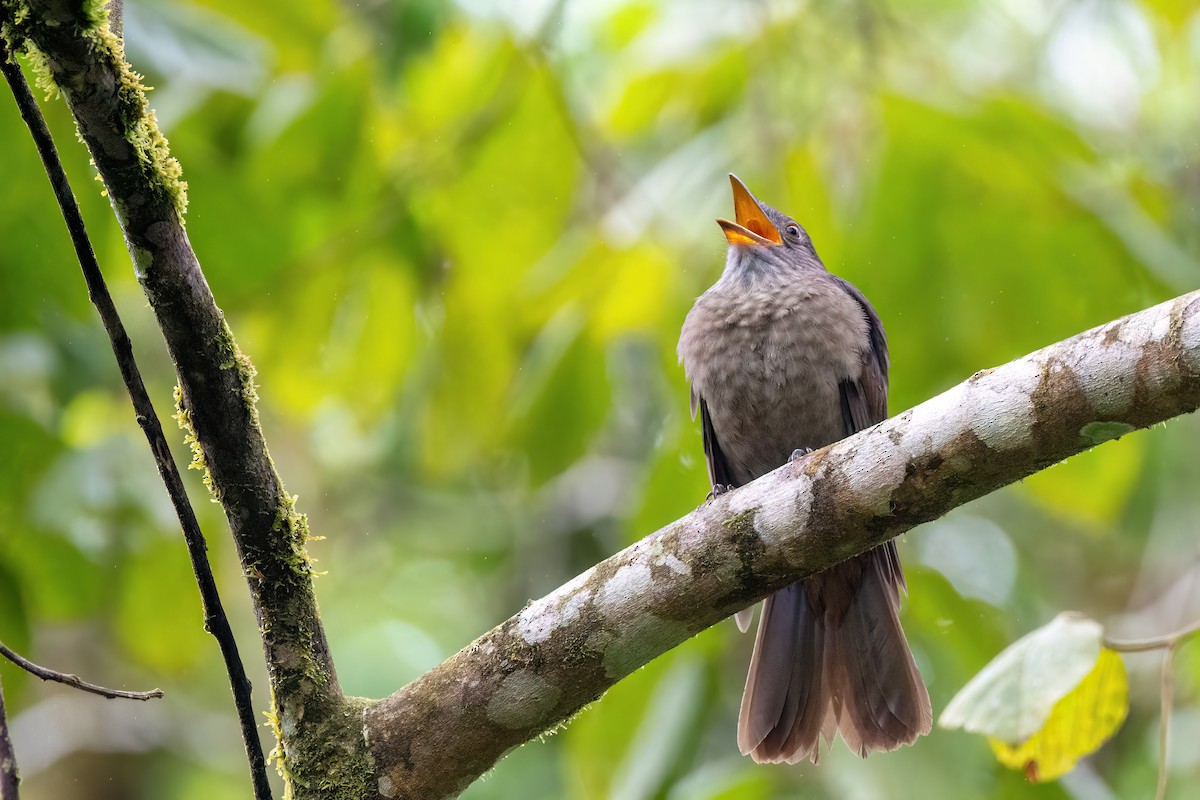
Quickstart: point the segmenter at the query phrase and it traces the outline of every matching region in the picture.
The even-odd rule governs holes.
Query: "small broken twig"
[[[90,693],[111,699],[127,699],[144,701],[163,697],[164,692],[160,689],[138,692],[112,689],[85,681],[73,674],[60,672],[35,664],[9,648],[0,641],[0,654],[17,666],[44,681],[54,681]],[[3,743],[0,743],[0,759],[3,759]]]

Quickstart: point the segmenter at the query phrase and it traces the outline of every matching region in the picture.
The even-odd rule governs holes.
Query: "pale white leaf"
[[[939,724],[943,728],[959,728],[993,737],[1007,743],[1018,744],[1028,739],[1042,727],[1056,703],[1080,683],[1094,667],[1100,654],[1103,630],[1099,623],[1077,612],[1063,612],[1046,625],[1028,634],[1004,650],[962,688],[942,713]]]

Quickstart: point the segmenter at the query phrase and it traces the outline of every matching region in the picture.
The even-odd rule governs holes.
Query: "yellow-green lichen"
[[[34,84],[42,93],[46,102],[57,99],[60,93],[51,73],[50,67],[43,53],[34,46],[29,37],[34,19],[27,3],[2,2],[0,6],[0,34],[9,50],[11,59],[15,62],[17,53],[24,53],[34,76]]]
[[[2,2],[0,7],[6,14],[11,16],[11,21],[5,23],[5,34],[6,38],[10,35],[7,29],[9,25],[18,30],[30,19],[30,10],[27,4],[22,2]],[[18,43],[17,41],[9,40],[9,45],[14,45]]]
[[[218,365],[221,370],[237,369],[241,395],[248,413],[257,427],[258,423],[257,403],[258,399],[256,380],[257,371],[250,359],[240,349],[226,321],[222,316],[220,329],[215,342],[218,358]]]
[[[27,42],[24,51],[34,76],[34,82],[36,87],[41,93],[45,102],[49,102],[58,99],[61,93],[53,78],[49,64],[44,54],[31,43]]]
[[[133,71],[126,59],[122,39],[111,30],[106,6],[89,11],[85,10],[85,17],[90,24],[79,32],[92,41],[94,53],[102,58],[107,57],[117,76],[117,98],[126,141],[132,146],[144,176],[154,189],[164,192],[182,221],[187,207],[187,184],[182,179],[182,168],[170,152],[168,143],[158,126],[155,112],[149,108],[145,94],[148,89],[143,83],[141,75]]]
[[[273,530],[286,533],[288,540],[296,551],[302,551],[305,543],[311,538],[306,515],[296,510],[297,496],[285,494],[277,509]]]
[[[96,25],[106,23],[108,19],[109,9],[109,0],[84,0],[81,4],[81,15],[88,25]]]
[[[277,704],[273,685],[271,691],[271,708],[263,713],[267,721],[264,726],[271,730],[276,742],[275,747],[267,754],[267,760],[272,763],[285,785],[285,796],[290,798],[293,779],[287,767],[287,760],[284,753],[283,744],[284,739],[279,717],[276,711]]]
[[[30,10],[26,2],[14,2],[14,0],[0,0],[0,34],[10,52],[12,58],[26,47],[31,17]]]
[[[755,524],[755,520],[758,510],[757,508],[752,508],[734,515],[722,521],[722,525],[736,534],[740,536],[756,535]]]
[[[73,33],[88,44],[89,59],[112,71],[116,79],[117,112],[123,136],[132,148],[143,176],[152,192],[159,194],[169,202],[182,222],[187,206],[187,184],[182,179],[182,170],[177,160],[171,156],[167,141],[158,127],[154,111],[149,108],[145,94],[148,89],[126,61],[122,39],[111,30],[107,5],[104,0],[88,0],[83,5]],[[33,42],[38,26],[54,27],[58,22],[41,19],[25,2],[4,2],[1,7],[5,14],[0,31],[13,53],[24,51],[35,75],[35,83],[48,100],[59,96],[61,89],[54,77],[50,60]],[[93,87],[75,87],[81,92],[91,91]]]
[[[221,499],[220,493],[214,482],[206,461],[203,450],[195,431],[190,412],[183,404],[183,395],[181,387],[177,385],[173,393],[176,411],[173,417],[184,434],[184,443],[191,449],[192,459],[187,469],[202,471],[203,475],[203,483],[211,495],[211,501],[219,503]]]
[[[155,113],[148,105],[145,92],[150,88],[143,84],[141,75],[133,71],[126,59],[122,39],[110,28],[107,4],[101,0],[89,0],[83,4],[75,34],[88,43],[90,58],[111,70],[116,78],[117,111],[123,135],[134,151],[143,175],[152,191],[165,197],[182,221],[187,207],[187,184],[182,179],[182,170],[178,162],[170,153],[168,143],[158,126]],[[59,90],[44,55],[32,46],[26,48],[37,77],[37,84],[49,97],[57,94]],[[29,28],[43,23],[35,17],[27,21]],[[22,3],[14,17],[28,10]]]
[[[272,690],[272,711],[266,713],[268,724],[276,738],[276,745],[268,757],[285,783],[285,800],[302,800],[307,797],[334,800],[359,800],[370,795],[368,787],[375,772],[375,765],[365,739],[362,719],[365,710],[374,701],[364,698],[353,697],[339,698],[323,716],[306,712],[304,724],[286,732],[281,722],[275,695]]]
[[[146,282],[145,279],[153,264],[154,254],[151,250],[130,244],[129,249],[131,254],[135,272],[135,276],[145,289]],[[149,293],[149,288],[145,290]]]
[[[297,578],[301,584],[320,574],[313,566],[315,561],[306,549],[307,542],[324,540],[323,536],[316,536],[311,533],[306,514],[298,511],[296,507],[298,495],[289,495],[285,492],[277,508],[273,530],[283,534],[292,554],[286,565],[289,573]]]

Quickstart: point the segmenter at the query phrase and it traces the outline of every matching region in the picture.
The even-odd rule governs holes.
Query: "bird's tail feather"
[[[904,583],[892,542],[780,591],[765,601],[741,707],[737,742],[742,752],[761,762],[796,762],[805,758],[819,762],[821,737],[830,741],[839,731],[849,747],[861,756],[907,744],[931,730],[931,705],[897,617],[899,589]]]

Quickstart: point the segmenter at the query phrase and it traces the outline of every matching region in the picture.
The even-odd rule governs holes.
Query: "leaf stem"
[[[1143,652],[1162,649],[1173,649],[1178,642],[1200,631],[1200,620],[1197,620],[1175,631],[1158,637],[1130,640],[1116,640],[1105,636],[1102,642],[1103,646],[1114,651],[1125,653]]]
[[[1173,675],[1173,657],[1178,644],[1184,639],[1200,631],[1200,619],[1195,621],[1173,632],[1157,637],[1133,640],[1116,640],[1104,637],[1103,646],[1116,652],[1129,653],[1143,652],[1160,649],[1164,650],[1160,683],[1160,720],[1159,755],[1156,800],[1165,800],[1168,772],[1168,750],[1169,734],[1173,703],[1174,680]]]
[[[1165,800],[1168,772],[1168,748],[1170,724],[1173,706],[1173,660],[1178,638],[1166,646],[1163,656],[1160,684],[1160,724],[1158,774],[1156,792],[1156,800]]]

